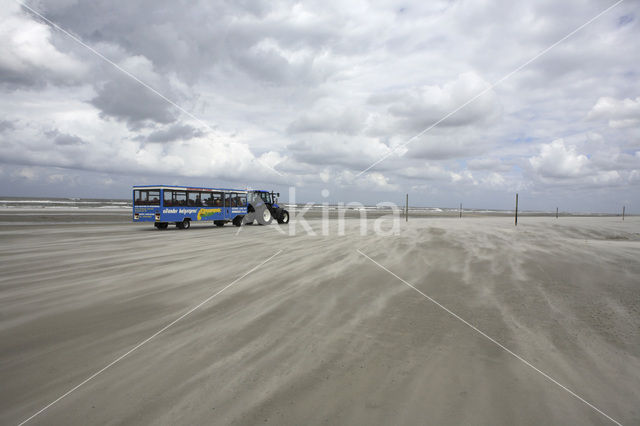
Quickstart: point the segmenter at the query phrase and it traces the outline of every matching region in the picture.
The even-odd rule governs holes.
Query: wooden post
[[[624,221],[625,213],[625,207],[627,206],[623,206],[622,216],[622,220]]]
[[[558,206],[556,209],[556,219],[558,219]]]
[[[460,203],[459,218],[463,217],[462,216],[462,203]]]
[[[515,226],[517,226],[518,216],[518,193],[516,193],[516,197],[515,212]]]
[[[408,192],[406,195],[405,212],[405,221],[408,222]]]

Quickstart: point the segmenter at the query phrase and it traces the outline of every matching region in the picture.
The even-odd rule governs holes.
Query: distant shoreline
[[[131,200],[121,199],[101,199],[53,197],[49,198],[41,197],[20,197],[0,196],[0,212],[27,210],[42,211],[80,211],[111,210],[130,211],[132,207]],[[344,210],[348,215],[359,214],[363,209],[368,214],[376,215],[387,214],[391,213],[391,208],[368,205],[357,207],[347,205],[331,204],[326,205],[314,203],[301,203],[294,205],[286,203],[280,203],[290,210],[295,209],[299,211],[308,207],[308,212],[313,216],[319,215],[324,208],[328,209],[330,216],[337,214],[340,207],[344,206]],[[409,206],[409,217],[458,217],[460,213],[458,207]],[[472,217],[513,216],[515,211],[509,210],[478,208],[463,208],[462,212],[464,216]],[[584,217],[617,217],[622,215],[617,213],[583,212],[570,212],[560,211],[559,216]],[[524,210],[519,210],[518,214],[524,216],[556,216],[556,211]],[[404,215],[404,206],[398,206],[398,207]],[[634,215],[627,212],[624,217],[629,217]]]

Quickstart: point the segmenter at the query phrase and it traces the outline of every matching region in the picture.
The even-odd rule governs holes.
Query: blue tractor
[[[256,221],[261,225],[266,225],[271,224],[274,219],[281,224],[285,224],[289,222],[289,212],[277,204],[277,199],[281,194],[270,191],[263,190],[248,190],[247,193],[248,200],[247,213],[242,221],[246,224],[252,224]]]

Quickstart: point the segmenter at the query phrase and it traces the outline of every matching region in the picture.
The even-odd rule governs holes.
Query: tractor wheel
[[[233,219],[232,223],[237,227],[238,227],[242,226],[243,222],[243,216],[237,216]]]
[[[278,219],[278,223],[283,224],[287,224],[289,221],[289,213],[287,210],[283,210],[279,218]]]
[[[262,225],[268,225],[272,223],[273,218],[269,209],[265,206],[261,206],[261,208],[260,209],[256,211],[256,216],[259,224]]]

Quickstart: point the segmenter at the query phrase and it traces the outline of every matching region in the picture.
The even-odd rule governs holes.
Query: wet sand
[[[609,420],[358,253],[357,248],[623,424],[640,424],[640,218],[575,218],[523,217],[516,228],[508,217],[410,219],[396,236],[360,235],[357,220],[346,220],[345,236],[337,235],[337,221],[332,222],[326,237],[318,220],[309,222],[318,235],[287,235],[291,226],[224,228],[198,224],[187,230],[155,231],[150,225],[128,224],[129,212],[103,211],[98,219],[75,211],[75,217],[1,212],[0,219],[0,424],[18,424],[274,254],[281,253],[31,420],[28,424],[408,424],[613,424]]]

